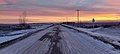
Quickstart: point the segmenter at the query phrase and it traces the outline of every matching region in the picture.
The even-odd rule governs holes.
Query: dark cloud
[[[75,14],[75,10],[78,9],[83,13],[80,13],[84,15],[93,14],[102,14],[103,12],[103,14],[107,13],[105,14],[110,13],[114,13],[119,12],[118,10],[120,9],[116,8],[105,8],[108,7],[105,1],[103,0],[4,0],[5,2],[9,4],[13,4],[13,5],[0,5],[0,11],[14,11],[18,12],[22,11],[21,12],[25,10],[29,13],[27,14],[33,15],[48,16],[67,16],[65,15],[73,16]],[[13,1],[17,1],[16,2],[14,5],[13,3]]]

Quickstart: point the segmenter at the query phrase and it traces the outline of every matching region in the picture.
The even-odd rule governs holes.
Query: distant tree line
[[[79,23],[71,22],[64,22],[61,24],[67,24],[73,26],[77,26],[75,27],[79,26],[83,28],[93,28],[93,23],[89,22],[83,22]],[[100,27],[104,27],[105,28],[113,26],[120,26],[120,22],[98,22],[94,23],[94,26],[95,28]]]

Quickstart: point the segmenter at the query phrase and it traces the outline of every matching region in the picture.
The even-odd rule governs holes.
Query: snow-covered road
[[[50,42],[52,41],[50,40],[54,38],[49,39],[51,37],[44,34],[51,32],[52,31],[54,32],[53,27],[51,27],[43,31],[37,33],[32,36],[29,37],[19,42],[5,48],[0,50],[0,54],[118,54],[120,53],[116,52],[112,46],[108,44],[106,44],[100,41],[96,40],[89,36],[85,34],[79,32],[75,30],[66,28],[67,27],[60,26],[60,31],[58,36],[62,37],[61,38],[58,42],[57,44],[54,42]],[[44,39],[39,40],[42,36]],[[44,36],[47,36],[47,39],[46,37],[44,38]],[[54,52],[55,50],[56,52],[56,53]],[[49,34],[52,35],[51,33]],[[57,38],[56,36],[55,38]],[[50,52],[52,53],[49,53]]]

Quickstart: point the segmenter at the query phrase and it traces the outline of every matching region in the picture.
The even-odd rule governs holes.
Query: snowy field
[[[92,37],[96,38],[102,41],[104,41],[110,44],[113,44],[114,46],[115,47],[120,49],[120,38],[117,36],[107,34],[109,33],[105,34],[107,33],[101,34],[103,33],[92,32],[92,30],[83,28],[78,28],[73,26],[65,25],[63,25],[68,27],[79,31],[89,35]],[[100,28],[96,28],[98,29],[93,29],[94,31],[97,30],[102,29]],[[102,31],[101,30],[101,32],[102,32]],[[104,31],[103,30],[103,32],[104,32]],[[117,46],[118,47],[116,47],[116,46]]]
[[[0,34],[2,34],[7,33],[12,31],[6,31],[0,30]]]
[[[43,29],[52,25],[41,25],[43,26],[34,27],[36,26],[31,27],[34,29],[28,29],[15,31],[3,33],[4,34],[0,34],[1,37],[8,36],[12,36],[21,34],[26,33],[32,32],[38,30]]]
[[[33,29],[29,29],[16,31],[11,32],[3,34],[1,34],[0,39],[0,43],[1,43],[15,39],[25,35],[29,33],[35,32],[35,31],[43,29],[48,27],[52,25],[43,25],[43,26]]]
[[[117,36],[120,38],[120,28],[111,27],[109,28],[103,28],[91,29],[92,32],[97,32],[98,33],[110,35]]]

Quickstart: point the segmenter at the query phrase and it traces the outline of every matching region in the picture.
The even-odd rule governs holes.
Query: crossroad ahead
[[[81,33],[75,30],[71,29],[61,26],[55,26],[51,27],[47,29],[34,34],[29,37],[22,40],[18,42],[4,48],[0,49],[0,54],[118,54],[120,53],[116,52],[112,46],[108,44],[106,44],[102,42],[95,39],[94,39],[88,35]]]

